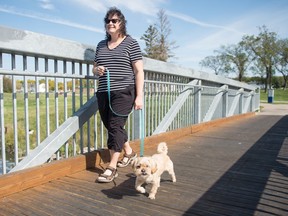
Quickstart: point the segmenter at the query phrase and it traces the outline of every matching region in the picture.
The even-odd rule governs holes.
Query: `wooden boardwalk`
[[[261,114],[217,125],[177,139],[168,141],[169,154],[174,163],[177,180],[176,184],[171,182],[167,173],[162,176],[161,186],[156,196],[156,200],[149,200],[146,194],[140,194],[134,190],[134,179],[131,175],[131,167],[119,169],[119,176],[114,183],[100,184],[95,182],[100,170],[94,169],[84,170],[14,194],[9,195],[0,199],[0,215],[146,215],[246,215],[288,215],[288,105],[286,113],[273,112]],[[153,154],[157,143],[154,148],[145,149],[145,155]]]

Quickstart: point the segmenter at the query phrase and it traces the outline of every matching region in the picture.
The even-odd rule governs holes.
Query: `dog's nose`
[[[141,172],[144,173],[145,173],[145,169],[142,169]]]

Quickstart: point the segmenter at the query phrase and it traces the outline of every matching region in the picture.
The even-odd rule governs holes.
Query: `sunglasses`
[[[115,24],[121,20],[117,19],[105,19],[105,23],[108,24],[111,22],[114,24]]]

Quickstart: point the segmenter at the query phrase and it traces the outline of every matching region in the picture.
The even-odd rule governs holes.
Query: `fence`
[[[36,165],[73,156],[101,148],[105,148],[107,133],[100,119],[97,109],[97,101],[94,94],[97,88],[97,81],[92,74],[92,68],[94,56],[94,47],[31,32],[0,27],[0,126],[1,144],[0,173],[4,174]],[[144,58],[145,81],[144,96],[145,137],[203,122],[258,110],[260,103],[260,91],[252,86],[216,75],[184,68],[171,64]],[[136,110],[129,117],[126,126],[130,140],[138,139],[140,131],[139,126],[139,114]]]

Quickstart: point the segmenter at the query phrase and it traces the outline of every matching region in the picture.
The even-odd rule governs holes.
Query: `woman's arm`
[[[144,73],[143,64],[143,60],[138,60],[134,62],[132,62],[133,69],[135,74],[136,82],[135,80],[136,90],[136,96],[134,105],[134,109],[138,110],[143,108],[143,96],[144,78]]]

